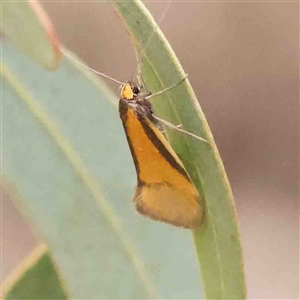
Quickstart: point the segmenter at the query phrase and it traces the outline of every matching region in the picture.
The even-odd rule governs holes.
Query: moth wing
[[[121,99],[119,106],[120,114],[137,173],[138,181],[134,201],[138,212],[153,219],[169,223],[176,226],[180,226],[188,228],[193,228],[200,224],[203,214],[198,192],[191,181],[179,158],[162,134],[146,116],[139,113],[128,105],[125,100]]]
[[[136,193],[134,199],[135,205],[138,212],[153,219],[169,223],[173,225],[188,228],[194,228],[201,223],[202,215],[202,209],[198,202],[198,193],[192,185],[187,189],[184,190],[178,189],[170,183],[164,182],[165,183],[137,186]]]

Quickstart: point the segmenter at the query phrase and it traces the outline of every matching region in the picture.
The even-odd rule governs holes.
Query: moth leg
[[[184,74],[186,75],[178,82],[173,85],[166,88],[162,90],[145,97],[146,100],[147,98],[147,100],[151,98],[162,94],[170,90],[179,85],[183,82],[185,81],[188,76],[188,74]]]
[[[178,124],[180,125],[173,125],[178,128],[182,128],[182,124]],[[161,130],[161,131],[164,135],[166,132],[165,130]]]
[[[157,120],[163,124],[179,132],[186,134],[203,142],[210,144],[207,140],[194,134],[183,129],[181,129],[182,125],[181,124],[177,126],[165,120],[160,118],[153,114],[153,118]]]
[[[149,92],[147,88],[143,79],[141,68],[142,67],[138,67],[138,69],[137,80],[140,88],[145,90],[145,92]]]

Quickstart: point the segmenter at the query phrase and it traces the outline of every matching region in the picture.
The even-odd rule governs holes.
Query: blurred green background
[[[240,222],[249,299],[299,299],[299,85],[299,3],[242,3],[224,2],[212,3],[200,2],[173,2],[161,26],[187,73],[210,125],[223,159],[234,193]],[[128,34],[109,3],[97,2],[41,2],[52,19],[61,41],[84,60],[93,68],[124,81],[131,77],[136,66],[134,50],[130,43]],[[4,192],[2,229],[3,255],[2,275],[4,279],[12,270],[37,244],[37,240]],[[158,20],[167,2],[146,2],[147,6]],[[118,93],[117,87],[113,85],[114,90]]]

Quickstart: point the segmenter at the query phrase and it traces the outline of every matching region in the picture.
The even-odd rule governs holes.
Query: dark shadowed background
[[[299,112],[299,3],[293,2],[195,2],[173,2],[161,26],[187,73],[210,125],[225,165],[235,196],[244,250],[246,275],[248,284],[248,298],[253,299],[299,299]],[[123,81],[131,77],[136,66],[134,51],[123,25],[114,12],[111,4],[100,2],[68,2],[41,2],[53,21],[61,41],[85,61],[89,66]],[[19,262],[33,249],[37,242],[30,230],[4,193],[3,206],[3,263],[2,270],[4,279]],[[167,2],[146,2],[146,4],[157,20],[165,7]],[[119,89],[113,84],[117,94]]]

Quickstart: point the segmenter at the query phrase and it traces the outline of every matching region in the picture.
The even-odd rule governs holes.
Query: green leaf
[[[3,158],[2,167],[6,180],[14,186],[18,197],[15,202],[31,223],[40,237],[46,241],[58,271],[72,299],[110,299],[127,298],[134,299],[157,298],[201,298],[201,289],[197,283],[197,268],[191,237],[186,230],[177,228],[147,219],[135,213],[132,201],[136,180],[133,163],[116,107],[118,101],[105,86],[88,73],[67,60],[63,60],[59,71],[50,73],[42,70],[28,59],[18,53],[7,41],[3,39],[2,48],[2,125]],[[174,273],[174,268],[180,271]]]
[[[35,249],[21,264],[15,272],[7,279],[3,285],[3,299],[55,299],[68,299],[62,283],[55,266],[49,253],[46,246],[42,244]]]
[[[16,1],[10,0],[1,2],[1,21],[0,28],[1,32],[8,36],[15,45],[22,51],[33,59],[37,63],[47,69],[52,70],[57,68],[61,56],[59,48],[59,44],[53,25],[43,9],[37,1]]]
[[[196,249],[200,265],[205,294],[207,299],[246,299],[246,293],[242,254],[239,233],[231,188],[221,159],[206,120],[188,80],[162,95],[154,98],[152,102],[157,115],[175,124],[182,124],[182,128],[206,139],[210,145],[199,141],[188,136],[166,128],[168,138],[173,148],[179,155],[202,196],[205,207],[205,214],[202,226],[193,232]],[[154,93],[178,82],[183,78],[185,74],[179,62],[163,34],[156,25],[151,15],[140,1],[122,1],[115,0],[114,4],[117,12],[123,20],[130,34],[134,44],[137,48],[137,52],[143,51],[142,68],[142,75],[148,89]]]
[[[55,81],[60,80],[64,81],[64,86],[51,86],[46,78],[38,83],[35,75],[31,74],[31,79],[36,78],[27,89],[14,74],[4,65],[2,69],[4,79],[4,99],[3,108],[5,112],[3,120],[4,125],[4,168],[9,179],[16,183],[31,219],[36,222],[42,236],[46,238],[54,257],[62,271],[73,298],[91,298],[112,297],[113,289],[100,289],[96,282],[113,286],[121,279],[126,282],[119,274],[113,277],[109,273],[116,273],[119,268],[118,263],[132,262],[127,275],[128,284],[137,285],[137,293],[145,297],[153,292],[142,263],[138,257],[135,249],[112,208],[105,198],[97,182],[83,162],[81,157],[88,157],[91,151],[90,147],[97,148],[106,160],[98,161],[101,167],[105,167],[104,163],[113,160],[120,163],[120,157],[115,157],[118,151],[114,151],[98,140],[97,136],[105,137],[109,134],[115,134],[116,128],[110,128],[108,123],[101,131],[101,118],[98,113],[103,110],[113,114],[114,110],[106,99],[110,96],[108,92],[95,94],[95,89],[69,66],[56,74]],[[108,255],[112,255],[117,263],[108,269]],[[70,90],[75,85],[80,89],[76,91],[82,96],[74,98]],[[103,181],[106,176],[112,176],[106,167],[106,172],[99,174]],[[106,247],[106,259],[99,260],[99,256]],[[91,126],[90,118],[98,121],[97,128]],[[84,140],[87,135],[95,141],[94,145]],[[80,154],[75,152],[73,145],[77,146],[82,150]],[[118,139],[114,146],[118,149],[122,139]],[[9,47],[5,47],[4,54],[8,55]],[[74,79],[72,83],[67,81],[65,77]],[[104,270],[109,280],[105,281]],[[33,94],[29,93],[31,89],[35,90]],[[102,236],[108,230],[110,234]],[[65,130],[65,136],[60,129]],[[89,276],[82,276],[85,272]],[[57,118],[53,120],[50,115]],[[72,146],[69,139],[73,140]]]

